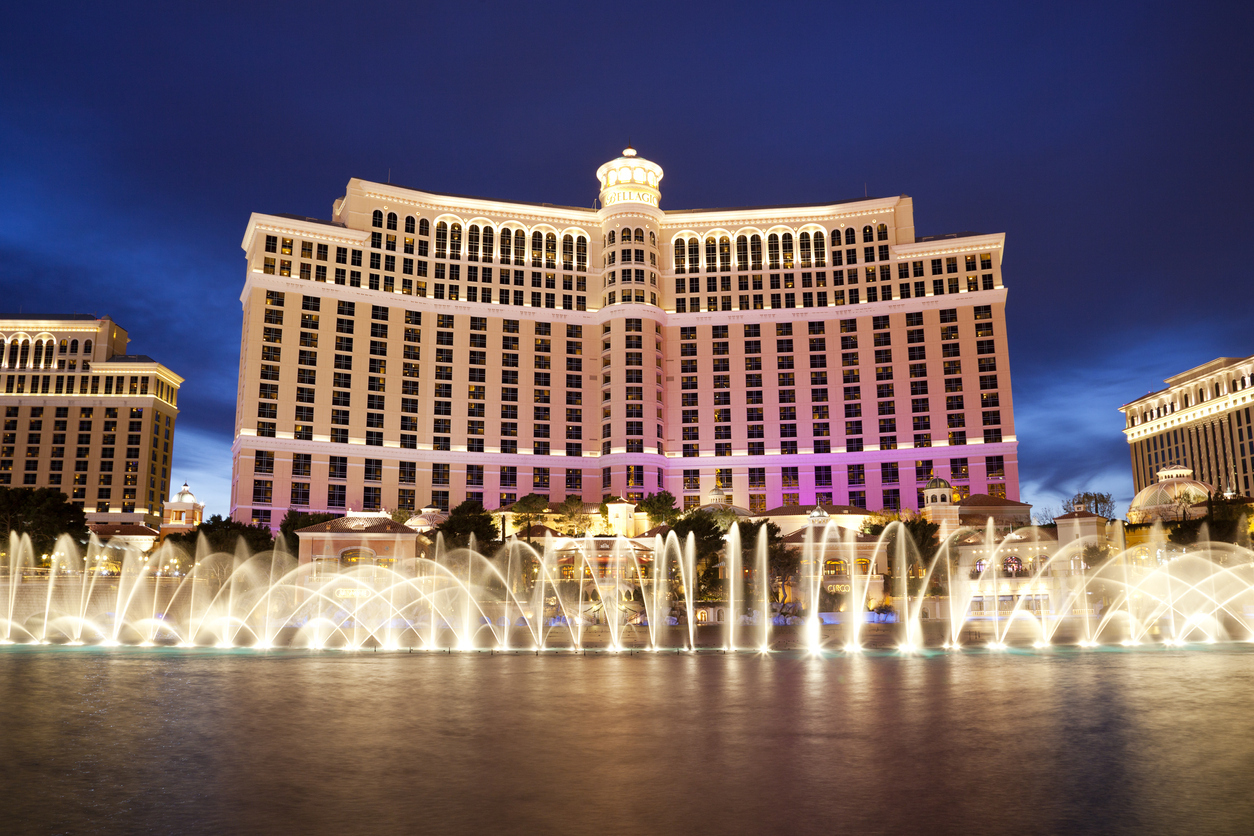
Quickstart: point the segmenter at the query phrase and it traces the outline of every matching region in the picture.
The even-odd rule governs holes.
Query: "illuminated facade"
[[[1251,408],[1254,404],[1254,360],[1253,356],[1244,358],[1219,358],[1165,380],[1167,388],[1153,392],[1119,408],[1125,417],[1125,435],[1129,444],[1135,490],[1139,493],[1160,481],[1159,472],[1169,467],[1185,468],[1204,485],[1218,492],[1252,496],[1250,471],[1254,463],[1254,441],[1251,437]]]
[[[0,314],[0,384],[0,402],[4,415],[3,435],[0,439],[0,487],[52,487],[66,493],[72,503],[85,510],[89,523],[160,526],[172,458],[178,394],[183,379],[148,355],[127,355],[128,333],[109,318],[89,315],[38,315]]]
[[[288,508],[324,512],[453,506],[470,497],[496,509],[532,492],[597,502],[608,494],[633,500],[664,488],[694,508],[717,486],[728,502],[757,513],[779,506],[850,505],[868,508],[917,508],[922,487],[934,473],[952,481],[956,493],[1019,498],[1001,269],[1003,234],[915,237],[912,200],[907,196],[768,208],[664,211],[660,207],[662,168],[628,151],[598,169],[599,209],[516,203],[445,195],[353,179],[328,220],[253,214],[242,242],[247,260],[231,503],[236,519],[278,524]]]

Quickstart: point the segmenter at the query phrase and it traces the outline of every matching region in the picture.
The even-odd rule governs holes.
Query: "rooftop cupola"
[[[622,156],[604,164],[598,169],[596,175],[600,185],[600,201],[603,208],[615,207],[621,204],[639,204],[658,209],[660,204],[660,182],[663,177],[663,170],[659,165],[638,156],[636,150],[630,146],[622,151]]]

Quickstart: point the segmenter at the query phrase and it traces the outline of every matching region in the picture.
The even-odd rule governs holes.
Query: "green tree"
[[[479,552],[487,551],[496,540],[498,533],[497,527],[491,514],[476,500],[466,500],[451,510],[447,519],[437,526],[436,531],[443,535],[446,548],[465,548],[469,546],[472,534]]]
[[[1114,517],[1114,501],[1111,493],[1103,493],[1087,491],[1077,493],[1066,503],[1070,511],[1087,511],[1110,519]]]
[[[578,536],[584,534],[592,525],[592,515],[586,510],[586,506],[581,496],[572,494],[567,496],[565,500],[557,506],[555,510],[557,515],[556,522],[561,531],[571,536]]]
[[[288,553],[294,555],[298,553],[299,543],[296,531],[336,518],[334,514],[305,513],[294,509],[289,509],[280,524],[280,536]]]
[[[531,528],[546,519],[548,514],[548,498],[542,495],[531,493],[518,500],[510,509],[513,514],[513,521],[516,527],[524,532],[527,543],[531,542]]]
[[[800,552],[787,546],[783,538],[781,529],[773,522],[757,520],[742,520],[738,524],[742,553],[742,568],[750,571],[756,580],[752,593],[755,601],[761,598],[761,590],[758,584],[767,583],[772,599],[783,600],[784,586],[798,576],[800,569]],[[764,525],[767,533],[767,570],[765,579],[758,577],[759,573],[757,550],[759,532]]]
[[[81,543],[85,543],[90,535],[83,510],[69,503],[64,492],[50,488],[0,488],[0,532],[6,533],[11,531],[30,536],[37,560],[43,560],[40,556],[53,550],[57,538],[64,533]]]
[[[717,557],[723,546],[723,533],[712,514],[703,510],[695,510],[680,518],[672,527],[681,545],[686,543],[688,533],[692,533],[695,539],[696,559],[698,564],[711,561]]]
[[[1096,570],[1102,567],[1113,555],[1109,546],[1090,543],[1083,547],[1081,554],[1082,562],[1091,570]]]
[[[273,548],[274,541],[268,526],[247,524],[219,515],[213,515],[195,531],[183,534],[174,534],[167,537],[166,541],[181,548],[190,555],[195,555],[198,538],[201,534],[205,537],[211,552],[220,552],[233,553],[239,541],[243,540],[253,554]]]
[[[663,490],[655,494],[650,492],[638,505],[638,509],[644,511],[648,516],[650,527],[655,527],[663,525],[673,526],[680,516],[680,512],[676,505],[676,497],[668,491]]]
[[[712,513],[701,510],[695,510],[680,518],[672,527],[682,547],[686,542],[689,533],[693,534],[695,543],[695,584],[698,597],[705,598],[714,598],[721,597],[724,585],[719,577],[718,558],[723,546],[723,532]]]

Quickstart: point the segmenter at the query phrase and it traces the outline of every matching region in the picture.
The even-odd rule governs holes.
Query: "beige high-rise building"
[[[180,376],[146,355],[127,355],[128,333],[108,317],[85,315],[0,314],[0,380],[3,384],[0,400],[4,415],[3,435],[0,439],[0,487],[52,487],[66,493],[72,503],[85,510],[89,523],[159,525],[169,483]]]
[[[1254,356],[1241,358],[1219,358],[1166,379],[1166,388],[1148,394],[1119,408],[1125,416],[1125,435],[1128,442],[1135,490],[1140,492],[1159,481],[1159,472],[1167,468],[1187,469],[1193,477],[1217,493],[1231,492],[1252,497],[1250,471],[1254,461],[1254,441],[1250,407],[1254,406]]]
[[[286,510],[330,511],[454,506],[469,497],[495,509],[533,491],[558,499],[574,493],[592,503],[609,494],[634,499],[665,488],[692,508],[718,487],[726,501],[758,513],[779,506],[850,505],[868,508],[917,508],[922,487],[935,474],[952,482],[956,500],[971,493],[1018,499],[1018,479],[1001,267],[1004,235],[967,233],[916,238],[911,197],[901,196],[782,207],[665,211],[660,208],[662,168],[628,150],[596,171],[600,192],[594,209],[465,198],[353,179],[328,220],[254,213],[242,241],[246,262],[232,501],[235,518],[277,526]]]

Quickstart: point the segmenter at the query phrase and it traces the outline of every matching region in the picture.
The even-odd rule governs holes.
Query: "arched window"
[[[674,264],[675,272],[679,274],[685,273],[686,257],[686,247],[684,239],[677,239],[673,244]]]
[[[1023,567],[1020,558],[1012,555],[1005,558],[1003,562],[1003,569],[1008,574],[1013,574],[1022,571]]]
[[[858,558],[855,563],[858,574],[869,574],[871,566],[870,560],[865,558]]]
[[[447,258],[448,236],[448,226],[446,222],[441,221],[436,224],[435,245],[435,258]]]
[[[882,241],[888,241],[888,228],[886,224],[880,223],[877,228],[877,240]]]
[[[636,228],[634,234],[634,240],[637,242],[644,243],[644,228]]]
[[[776,270],[780,269],[780,247],[779,236],[775,232],[768,235],[767,241],[768,247],[769,269]]]
[[[556,262],[557,240],[556,235],[551,232],[545,235],[544,243],[545,257],[545,267],[549,269],[556,269]]]
[[[783,257],[783,269],[792,269],[794,265],[794,258],[793,237],[791,233],[785,233],[782,235]]]
[[[531,248],[532,258],[531,265],[534,267],[541,267],[543,262],[544,236],[539,230],[532,233],[531,242]]]
[[[610,230],[607,235],[607,245],[614,245],[616,242],[616,235],[614,230]]]
[[[711,236],[705,240],[705,250],[706,272],[714,272],[717,268],[717,241]]]
[[[689,273],[695,273],[699,272],[700,256],[700,246],[697,238],[690,238],[687,245],[688,251]]]
[[[83,345],[83,355],[91,355],[93,345],[92,340],[86,340]]]
[[[79,350],[79,341],[76,339],[71,341],[70,346],[70,354],[77,354]]]
[[[982,573],[987,565],[987,562],[983,559],[978,559],[974,565],[974,570],[978,573]]]
[[[23,369],[28,367],[28,363],[30,359],[30,350],[31,346],[29,341],[23,340],[20,344],[19,349],[20,353],[19,354],[18,367]]]
[[[798,246],[800,263],[800,267],[807,268],[811,266],[811,241],[809,233],[803,231],[798,238]]]
[[[730,272],[731,268],[731,242],[729,236],[722,236],[719,240],[719,266],[721,272]]]
[[[874,237],[873,228],[869,225],[863,227],[863,243],[869,243],[874,241]]]
[[[824,570],[825,574],[834,575],[843,575],[847,574],[847,565],[846,561],[838,559],[829,559],[825,561]]]
[[[493,255],[495,243],[493,228],[485,225],[482,229],[482,233],[481,256],[483,261],[490,262],[493,260]]]
[[[449,257],[454,260],[459,260],[461,256],[462,234],[462,226],[458,223],[453,223],[450,228],[450,237],[449,241],[450,255]]]
[[[508,264],[510,261],[512,245],[512,231],[508,228],[503,228],[500,233],[500,259],[502,264]]]
[[[42,368],[43,356],[43,340],[35,341],[31,368],[38,369]]]
[[[467,232],[467,261],[477,261],[480,247],[480,227],[477,225],[469,225]]]
[[[66,339],[63,338],[60,340],[58,353],[63,355],[67,353],[68,343]]]
[[[750,239],[750,243],[751,265],[752,269],[758,270],[762,269],[762,240],[760,234],[753,234]]]
[[[737,237],[736,252],[737,270],[742,271],[747,270],[749,266],[748,251],[748,238],[744,234]]]
[[[388,213],[387,218],[387,229],[394,231],[398,229],[398,216],[394,213]]]
[[[430,237],[430,228],[429,219],[423,218],[419,220],[418,234],[423,237]]]
[[[587,268],[587,238],[584,236],[579,236],[576,241],[576,268],[578,272],[586,272]]]
[[[407,216],[405,220],[405,232],[408,234],[415,234],[415,220],[413,216]]]
[[[372,226],[376,228],[383,228],[383,212],[380,210],[374,210],[372,217]]]
[[[856,244],[856,234],[854,228],[850,227],[845,230],[845,244],[848,245]]]
[[[526,244],[526,233],[522,230],[516,230],[514,237],[514,264],[517,266],[525,266]]]
[[[814,233],[813,237],[814,257],[814,266],[821,268],[826,266],[826,246],[824,234],[820,231]]]
[[[649,242],[651,246],[656,247],[656,236],[653,230],[649,230]]]
[[[562,247],[562,269],[568,271],[573,269],[574,257],[574,237],[568,234],[563,236]]]

